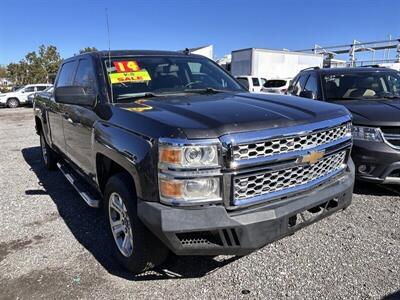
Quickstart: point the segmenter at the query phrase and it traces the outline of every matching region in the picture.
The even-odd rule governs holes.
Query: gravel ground
[[[110,299],[126,297],[131,299],[154,298],[241,298],[246,299],[261,298],[316,299],[320,298],[365,299],[373,298],[400,299],[400,187],[386,187],[362,184],[357,184],[352,205],[346,210],[304,229],[293,235],[242,258],[230,257],[191,257],[171,258],[161,269],[137,276],[122,271],[110,256],[110,249],[105,237],[103,219],[100,211],[87,207],[59,172],[46,172],[41,162],[38,138],[35,134],[32,110],[28,108],[13,109],[0,109],[0,246],[0,299],[65,298],[103,298]]]

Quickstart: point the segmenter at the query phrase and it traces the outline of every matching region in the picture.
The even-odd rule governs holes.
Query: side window
[[[261,85],[264,86],[266,84],[267,80],[265,78],[261,78]]]
[[[95,76],[92,64],[88,59],[81,59],[79,62],[78,66],[73,85],[78,86],[86,87],[89,91],[95,91]]]
[[[290,84],[287,91],[288,94],[293,94],[293,91],[296,83],[297,83],[299,76],[298,74],[297,76],[290,81]]]
[[[64,64],[63,64],[57,80],[56,86],[59,87],[68,86],[72,85],[73,73],[75,69],[75,61],[71,61]]]
[[[298,96],[303,89],[308,78],[308,74],[301,74],[299,78],[295,85],[294,86],[292,93],[293,94],[297,96]]]
[[[48,87],[44,86],[36,86],[36,90],[38,91],[42,91],[46,89]]]
[[[237,81],[247,90],[249,90],[249,83],[247,78],[240,77],[236,79],[238,80]]]
[[[24,90],[25,94],[27,92],[34,92],[35,91],[35,87],[33,86],[29,86],[31,87],[26,87]]]
[[[258,78],[253,77],[252,80],[253,86],[258,86],[256,87],[260,86],[260,84]]]
[[[201,64],[199,63],[193,62],[189,62],[188,65],[190,70],[192,74],[196,74],[197,72],[197,74],[201,72]]]
[[[318,80],[316,75],[315,74],[311,74],[308,79],[306,84],[304,88],[305,91],[312,91],[316,98],[318,95]]]

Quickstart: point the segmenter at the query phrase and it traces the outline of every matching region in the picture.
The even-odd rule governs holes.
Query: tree
[[[7,67],[7,78],[16,84],[43,83],[49,83],[51,78],[55,76],[61,62],[61,58],[59,53],[56,47],[52,45],[48,46],[40,45],[38,52],[34,51],[30,52],[26,54],[25,58],[18,63],[10,63]]]
[[[0,66],[0,78],[6,78],[7,76],[7,68],[3,66]]]
[[[89,52],[97,51],[99,50],[95,47],[86,47],[84,48],[83,48],[79,50],[79,54],[81,54]]]

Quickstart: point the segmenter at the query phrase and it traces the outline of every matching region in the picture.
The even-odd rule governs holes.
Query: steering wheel
[[[188,83],[183,87],[185,88],[189,87],[195,84],[201,83],[203,82],[199,80],[197,81],[193,81]]]

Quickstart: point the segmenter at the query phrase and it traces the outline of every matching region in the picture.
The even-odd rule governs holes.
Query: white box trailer
[[[263,77],[267,79],[283,79],[292,78],[298,74],[300,70],[311,67],[323,67],[323,55],[298,52],[285,51],[256,48],[247,48],[249,49],[244,49],[232,51],[231,72],[233,76],[238,76],[243,75]]]

